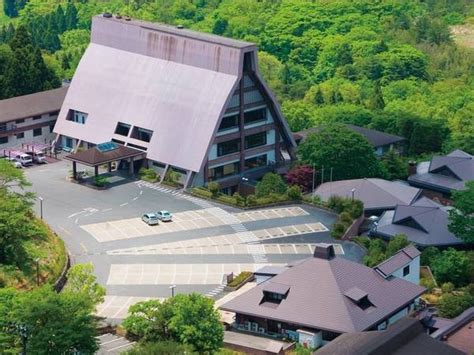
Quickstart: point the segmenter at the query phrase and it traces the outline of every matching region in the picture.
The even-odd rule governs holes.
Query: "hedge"
[[[243,271],[232,280],[228,285],[230,287],[236,287],[242,283],[244,281],[251,276],[252,276],[252,272],[244,271]]]
[[[208,198],[212,198],[213,196],[213,194],[209,191],[205,189],[197,187],[195,187],[192,189],[192,193],[201,197]]]

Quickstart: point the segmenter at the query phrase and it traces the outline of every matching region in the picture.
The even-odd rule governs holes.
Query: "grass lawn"
[[[46,237],[40,237],[24,241],[23,246],[28,257],[26,262],[22,263],[22,267],[19,268],[13,265],[0,265],[0,287],[13,287],[17,289],[30,289],[36,286],[36,259],[39,259],[39,278],[41,284],[48,283],[53,284],[59,276],[66,262],[66,250],[63,241],[45,224],[37,219],[40,228],[44,230]]]

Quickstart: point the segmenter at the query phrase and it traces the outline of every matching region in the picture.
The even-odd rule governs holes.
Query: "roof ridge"
[[[407,204],[396,195],[392,193],[392,192],[385,189],[375,182],[382,181],[383,184],[388,183],[396,183],[394,182],[378,178],[370,178],[365,180],[369,181],[369,182],[374,186],[381,191],[395,198],[400,204],[405,205]]]

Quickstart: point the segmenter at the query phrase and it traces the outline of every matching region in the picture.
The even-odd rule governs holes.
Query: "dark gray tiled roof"
[[[265,282],[264,286],[262,289],[263,291],[268,292],[284,295],[285,294],[289,291],[291,286],[289,285],[274,282],[270,280],[267,282]]]
[[[407,236],[408,240],[420,246],[444,246],[462,244],[461,240],[448,230],[448,208],[440,205],[429,199],[424,197],[410,205],[400,205],[396,207],[395,211],[387,211],[381,216],[376,229],[373,233],[382,237],[391,238],[398,234],[403,234]]]
[[[409,204],[416,200],[422,190],[397,182],[374,178],[367,178],[365,179],[357,179],[336,181],[321,184],[314,192],[321,197],[323,201],[326,201],[333,195],[351,198],[352,194],[352,189],[355,189],[354,193],[354,197],[364,202],[364,210],[375,210],[394,209],[399,204]]]
[[[376,148],[395,143],[405,141],[406,139],[402,137],[367,128],[354,125],[350,124],[346,124],[347,128],[351,130],[364,136],[367,140],[372,145]],[[295,134],[297,140],[304,140],[310,134],[319,132],[319,127],[315,127],[300,131]]]
[[[375,269],[381,272],[385,276],[389,276],[389,275],[410,263],[412,260],[421,254],[414,246],[410,245],[398,251],[395,255],[384,261],[375,267]]]
[[[436,340],[432,338],[424,332],[424,329],[420,322],[416,319],[405,317],[395,323],[385,330],[381,331],[361,332],[342,334],[330,343],[315,352],[314,355],[378,355],[389,354],[412,355],[430,354],[431,355],[459,355],[463,353],[452,347]]]
[[[278,274],[286,270],[287,268],[288,267],[270,266],[264,266],[256,271],[256,272],[253,273],[256,275],[271,275],[273,276]]]
[[[420,163],[421,169],[418,169],[417,173],[408,178],[409,182],[417,186],[425,186],[428,188],[440,189],[444,191],[457,190],[461,190],[465,188],[465,182],[472,180],[474,180],[474,158],[469,154],[460,150],[456,150],[445,156],[437,156],[433,157],[426,170],[426,163]]]
[[[398,309],[409,303],[423,293],[425,288],[399,278],[386,279],[373,269],[337,256],[329,260],[313,257],[309,258],[267,281],[260,284],[223,305],[222,309],[227,311],[286,322],[308,327],[338,332],[351,332],[365,330],[376,324]],[[264,289],[269,282],[278,283],[290,286],[287,297],[274,307],[267,307],[265,303],[261,304]],[[368,295],[368,299],[373,306],[365,310],[360,307],[344,294],[350,290],[357,288]]]
[[[6,122],[18,119],[28,118],[33,116],[56,111],[59,111],[61,107],[68,89],[68,87],[66,86],[60,88],[11,98],[0,101],[0,122]]]

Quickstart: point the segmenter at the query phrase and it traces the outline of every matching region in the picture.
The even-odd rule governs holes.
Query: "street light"
[[[36,268],[36,282],[38,287],[39,285],[39,263],[40,259],[38,257],[36,260],[35,258]]]
[[[43,198],[41,197],[39,197],[40,205],[40,217],[42,221],[43,218]]]
[[[169,287],[171,290],[172,297],[176,296],[175,295],[175,291],[174,291],[176,287],[176,285],[172,285]]]
[[[245,177],[242,177],[242,181],[247,182],[249,181],[249,179]]]
[[[354,187],[351,191],[352,195],[352,201],[354,201],[354,194],[356,190]]]

